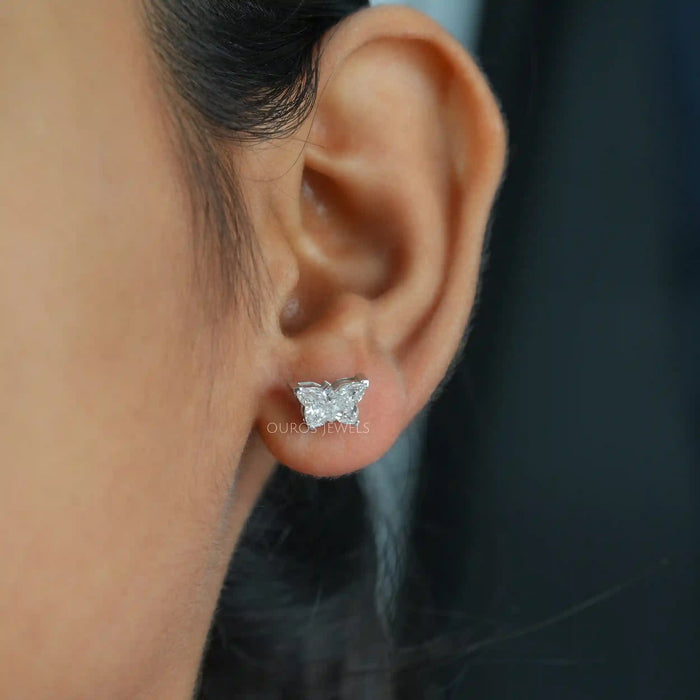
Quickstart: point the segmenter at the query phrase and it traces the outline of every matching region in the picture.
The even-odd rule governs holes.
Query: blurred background
[[[500,99],[510,129],[510,162],[493,220],[489,260],[466,354],[450,384],[427,416],[420,419],[383,463],[370,467],[362,477],[374,505],[378,546],[398,536],[405,546],[397,553],[389,546],[378,592],[389,618],[399,606],[406,620],[404,641],[471,626],[474,642],[463,660],[427,672],[436,698],[523,699],[679,699],[700,697],[700,200],[700,3],[695,0],[415,0],[409,4],[435,16],[474,53]],[[392,584],[404,574],[419,581],[397,600]],[[439,611],[437,622],[425,622],[420,610],[426,599]]]

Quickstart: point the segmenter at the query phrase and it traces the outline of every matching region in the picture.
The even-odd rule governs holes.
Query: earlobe
[[[284,245],[298,274],[280,319],[275,353],[279,366],[261,406],[258,428],[276,459],[297,470],[318,475],[334,476],[366,466],[385,452],[434,391],[458,347],[469,316],[477,284],[484,233],[502,171],[505,147],[504,129],[496,104],[481,74],[459,45],[441,28],[421,14],[403,8],[387,7],[358,12],[327,38],[321,54],[317,106],[307,125],[304,152],[287,174],[285,193],[297,194],[273,205],[284,212]],[[371,385],[361,403],[363,430],[333,429],[303,432],[298,401],[289,387],[300,381],[327,382],[359,374],[367,375]]]

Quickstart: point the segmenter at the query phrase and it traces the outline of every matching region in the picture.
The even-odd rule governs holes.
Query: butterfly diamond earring
[[[311,429],[316,429],[327,423],[337,422],[348,425],[359,426],[359,410],[357,405],[364,395],[369,385],[369,380],[361,374],[351,378],[342,378],[332,383],[325,381],[320,384],[313,382],[299,382],[293,390],[296,397],[303,408],[303,418],[306,425]]]

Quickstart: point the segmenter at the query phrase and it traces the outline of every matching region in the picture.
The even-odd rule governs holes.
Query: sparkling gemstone
[[[303,382],[298,384],[294,391],[297,398],[303,407],[304,420],[309,428],[315,429],[327,423],[336,421],[347,425],[359,425],[359,410],[357,404],[362,398],[370,383],[365,377],[356,377],[336,381],[332,384],[326,382],[319,384],[312,382]]]

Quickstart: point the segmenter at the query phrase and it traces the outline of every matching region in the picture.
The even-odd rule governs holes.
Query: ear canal
[[[300,196],[302,238],[303,254],[298,256],[299,282],[281,319],[282,330],[289,335],[295,334],[318,321],[332,306],[339,294],[354,294],[369,300],[376,299],[387,291],[396,275],[400,263],[388,218],[378,201],[376,207],[368,206],[362,197],[352,197],[347,183],[339,183],[329,174],[315,169],[307,162],[303,175]]]

